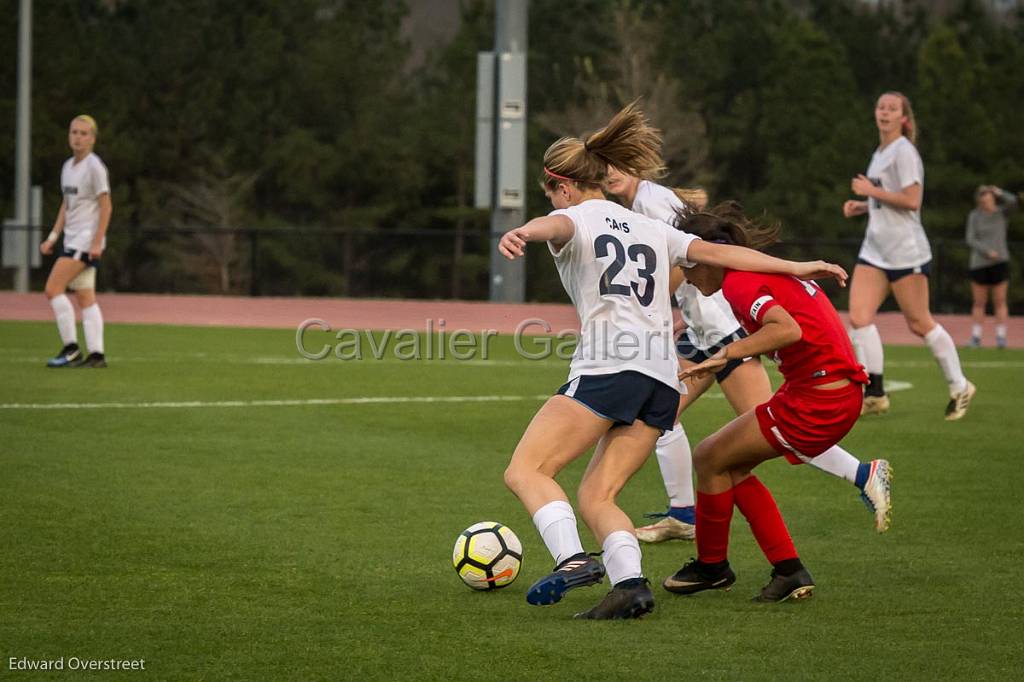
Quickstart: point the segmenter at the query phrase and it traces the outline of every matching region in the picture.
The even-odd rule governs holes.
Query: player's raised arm
[[[519,227],[506,232],[500,240],[498,248],[500,253],[510,260],[521,257],[525,254],[525,247],[527,242],[545,241],[549,242],[557,249],[564,245],[571,240],[575,232],[575,228],[571,220],[563,215],[538,217]]]
[[[739,270],[790,275],[803,279],[834,278],[844,287],[847,279],[847,272],[840,266],[822,261],[798,262],[780,259],[749,248],[705,241],[695,241],[690,244],[687,254],[687,259],[696,263]]]

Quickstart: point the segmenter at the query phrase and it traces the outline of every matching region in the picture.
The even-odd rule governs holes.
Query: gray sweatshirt
[[[1018,205],[1017,196],[1003,190],[998,190],[996,195],[997,207],[995,211],[989,214],[977,208],[971,211],[967,219],[966,240],[971,249],[969,269],[973,270],[1009,261],[1009,254],[1007,244],[1007,212]],[[993,259],[987,254],[991,251],[997,252],[998,257]]]

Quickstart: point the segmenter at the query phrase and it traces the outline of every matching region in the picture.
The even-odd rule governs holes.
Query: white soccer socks
[[[872,324],[864,327],[852,329],[850,333],[851,342],[854,347],[858,360],[864,367],[868,374],[882,375],[884,367],[884,355],[882,341],[876,325]]]
[[[833,476],[846,480],[852,484],[856,484],[858,471],[860,464],[859,460],[839,446],[834,446],[810,460],[811,465]]]
[[[64,293],[50,299],[50,304],[55,316],[56,322],[63,345],[77,344],[77,335],[76,331],[74,310],[68,297]]]
[[[952,338],[941,325],[937,324],[934,328],[923,337],[939,365],[950,388],[951,395],[960,393],[967,388],[967,381],[962,371],[958,353]]]
[[[602,544],[603,554],[603,561],[610,584],[614,586],[624,580],[642,577],[641,558],[641,552],[638,541],[634,534],[628,531],[622,530],[610,533],[604,540]]]
[[[103,317],[98,302],[92,305],[82,309],[82,317],[84,334],[87,348],[90,353],[104,354],[104,335],[103,337],[104,326]]]
[[[692,452],[685,432],[681,424],[677,423],[673,429],[664,433],[658,440],[656,446],[656,457],[670,502],[670,507],[693,507],[695,503],[692,473]]]
[[[571,557],[584,551],[580,539],[575,516],[571,505],[567,502],[559,500],[544,504],[533,516],[533,521],[547,548],[555,561],[556,565]]]

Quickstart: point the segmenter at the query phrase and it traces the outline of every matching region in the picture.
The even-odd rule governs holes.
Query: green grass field
[[[925,348],[888,348],[887,379],[913,385],[893,395],[893,413],[860,423],[843,444],[863,459],[885,456],[896,468],[894,528],[879,537],[852,486],[811,469],[772,461],[758,471],[778,499],[800,553],[819,584],[813,600],[765,607],[748,601],[767,580],[769,568],[739,516],[734,526],[731,559],[740,579],[732,591],[684,598],[656,589],[657,610],[639,622],[574,622],[570,617],[601,599],[605,587],[574,591],[553,608],[526,605],[525,589],[552,564],[527,515],[502,484],[502,470],[523,429],[540,404],[565,379],[566,363],[518,361],[509,338],[495,340],[490,362],[300,361],[291,331],[111,325],[107,330],[108,370],[47,370],[42,363],[58,346],[52,323],[0,323],[0,577],[0,671],[14,679],[46,679],[45,674],[9,671],[9,659],[145,659],[145,673],[117,673],[159,679],[791,679],[1008,679],[1019,675],[1024,659],[1020,560],[1024,556],[1022,351],[964,351],[965,370],[980,389],[971,413],[960,424],[942,421],[946,387]],[[481,519],[504,522],[524,540],[525,564],[518,582],[495,593],[474,593],[461,584],[450,565],[451,548],[460,530]],[[636,516],[664,506],[664,492],[653,456],[622,494],[621,505]],[[713,392],[695,404],[682,420],[694,443],[730,419],[728,404]],[[692,544],[679,542],[645,548],[645,571],[656,585],[696,552]],[[304,404],[314,398],[513,396],[513,400],[482,402],[383,402]],[[584,467],[579,462],[560,478],[571,495]],[[55,403],[116,404],[82,409],[39,409]],[[246,405],[253,401],[297,401],[286,405]],[[584,528],[587,549],[599,549]]]

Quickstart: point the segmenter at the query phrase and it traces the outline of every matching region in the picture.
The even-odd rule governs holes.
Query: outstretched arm
[[[688,261],[738,270],[789,275],[804,279],[834,278],[844,287],[848,276],[845,270],[840,266],[822,261],[797,262],[780,259],[748,248],[724,244],[718,244],[695,239],[689,246],[686,257]]]
[[[525,254],[525,246],[527,242],[544,241],[550,242],[557,250],[570,241],[575,233],[575,226],[569,218],[563,215],[537,217],[522,226],[509,231],[501,238],[498,247],[500,253],[510,260],[521,257]]]

